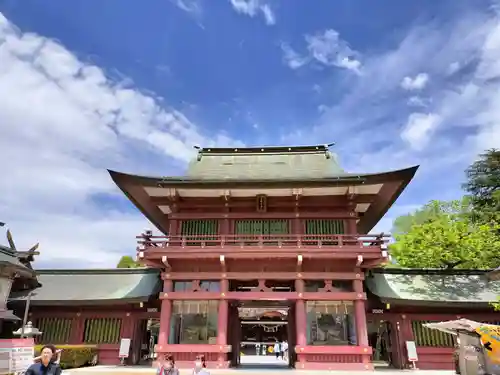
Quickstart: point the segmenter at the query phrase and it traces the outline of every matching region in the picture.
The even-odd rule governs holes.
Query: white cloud
[[[408,120],[401,133],[401,138],[407,142],[410,146],[412,148],[416,150],[422,150],[427,144],[430,137],[442,120],[440,116],[434,114],[412,113],[408,118]]]
[[[190,13],[200,17],[202,10],[199,0],[171,0],[177,7],[186,12]]]
[[[39,240],[42,254],[38,262],[46,265],[55,260],[64,260],[69,266],[113,266],[121,254],[135,252],[135,235],[148,225],[142,215],[107,209],[105,203],[96,203],[93,199],[100,194],[117,194],[113,199],[120,199],[129,206],[107,175],[106,167],[140,173],[163,173],[172,170],[172,165],[183,165],[193,154],[192,145],[231,145],[236,142],[221,133],[208,138],[178,110],[161,107],[157,98],[109,79],[99,67],[83,62],[57,42],[33,33],[21,33],[0,12],[0,134],[1,163],[3,177],[0,181],[0,207],[1,217],[15,233],[19,248],[25,248]]]
[[[304,57],[299,54],[295,51],[288,45],[282,42],[281,47],[283,54],[283,60],[288,67],[292,69],[297,69],[308,63],[311,60],[307,57]]]
[[[316,61],[327,66],[333,66],[349,70],[359,74],[361,71],[361,61],[357,58],[358,53],[350,48],[347,42],[341,39],[339,33],[331,28],[323,32],[312,35],[306,35],[305,38],[307,45],[308,55],[302,56],[286,44],[282,44],[283,59],[290,68],[296,69],[312,61]]]
[[[450,75],[454,74],[459,71],[459,70],[461,67],[459,62],[453,62],[449,65],[448,70],[448,74]]]
[[[363,54],[363,63],[360,76],[326,80],[322,86],[323,91],[321,103],[328,106],[315,126],[304,132],[300,129],[285,136],[282,142],[290,142],[297,138],[307,143],[324,142],[324,134],[336,134],[338,153],[350,155],[345,164],[346,169],[356,171],[377,171],[403,167],[414,164],[425,164],[421,173],[440,168],[447,168],[453,163],[458,175],[475,156],[485,148],[500,144],[500,92],[498,83],[500,79],[500,16],[486,11],[470,9],[459,17],[444,24],[438,24],[434,21],[413,27],[394,45],[387,47],[387,41],[380,42],[385,47],[382,53]],[[416,111],[408,106],[408,98],[401,94],[401,83],[405,77],[417,77],[421,71],[433,78],[433,85],[426,88],[425,111]],[[415,126],[408,127],[404,138],[401,133],[401,125],[410,120],[409,125],[418,124],[419,117],[409,117],[413,111],[435,115],[427,119],[428,123],[419,129],[422,134],[407,131]],[[456,62],[468,68],[456,76],[449,77],[449,66]],[[432,141],[415,147],[416,143],[407,142],[411,137],[420,135],[422,140],[432,134]],[[456,154],[457,146],[461,148],[462,153]]]
[[[265,18],[266,24],[269,25],[274,25],[276,22],[275,14],[274,13],[268,4],[264,4],[260,8]]]
[[[421,97],[417,96],[413,96],[409,98],[408,98],[407,102],[409,106],[418,107],[426,107],[430,104],[430,100],[429,99],[425,99]]]
[[[264,17],[265,21],[267,25],[274,25],[276,22],[276,17],[269,4],[261,0],[230,0],[232,6],[234,10],[238,13],[246,15],[253,18],[261,13]]]
[[[414,77],[413,78],[408,76],[404,77],[401,83],[401,87],[406,90],[412,91],[415,90],[422,90],[427,84],[429,80],[429,75],[426,73],[420,73]]]

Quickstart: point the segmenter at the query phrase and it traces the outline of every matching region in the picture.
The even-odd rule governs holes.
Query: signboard
[[[500,364],[500,326],[488,325],[482,325],[474,330],[480,335],[480,339],[483,346],[487,355],[492,362],[496,364]]]
[[[119,353],[119,358],[128,358],[129,356],[130,349],[131,343],[131,339],[129,338],[122,338],[120,342]]]
[[[34,341],[31,337],[27,339],[0,339],[0,374],[23,372],[33,363],[34,355]]]
[[[406,340],[405,345],[406,343],[407,357],[410,362],[414,362],[418,361],[418,356],[415,343],[414,341],[407,341]]]

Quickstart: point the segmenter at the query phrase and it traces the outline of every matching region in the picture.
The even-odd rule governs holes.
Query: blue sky
[[[113,267],[121,254],[135,254],[135,235],[150,226],[112,184],[105,168],[140,174],[181,175],[196,146],[284,145],[336,143],[334,149],[345,169],[352,172],[374,172],[422,165],[411,186],[375,230],[389,232],[392,220],[432,199],[452,199],[460,196],[465,167],[483,150],[500,145],[500,6],[494,0],[376,0],[293,0],[190,0],[136,1],[126,0],[88,1],[0,0],[0,147],[3,156],[0,189],[0,220],[8,222],[21,248],[40,240],[42,254],[36,264],[45,267]]]

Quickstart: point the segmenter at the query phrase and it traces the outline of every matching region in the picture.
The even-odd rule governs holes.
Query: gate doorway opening
[[[248,301],[236,303],[235,314],[237,317],[238,335],[239,339],[237,345],[233,347],[240,349],[234,351],[236,357],[233,366],[249,369],[284,369],[292,367],[293,359],[292,350],[295,344],[293,339],[294,323],[291,319],[293,316],[292,310],[286,301]]]
[[[141,339],[136,341],[137,343],[132,342],[132,348],[133,364],[150,365],[156,359],[155,346],[158,341],[160,322],[158,318],[153,318],[149,319],[144,319],[140,320],[137,326],[138,332],[135,336]]]
[[[392,326],[391,322],[383,320],[378,320],[374,321],[368,321],[368,332],[369,344],[373,349],[373,358],[372,358],[374,366],[380,368],[395,367],[395,362],[393,357],[394,353],[394,346],[392,340]]]

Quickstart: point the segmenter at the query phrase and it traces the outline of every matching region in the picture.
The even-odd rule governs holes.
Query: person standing
[[[40,358],[40,362],[34,363],[26,370],[25,375],[61,375],[62,371],[60,365],[54,361],[54,356],[57,352],[57,351],[54,345],[46,345],[42,347]]]
[[[279,340],[277,340],[274,346],[274,350],[276,357],[276,359],[279,359],[280,357],[281,348],[281,344],[280,344]]]
[[[206,366],[205,357],[202,355],[198,355],[195,360],[194,367],[192,374],[193,375],[210,375],[210,374],[206,368]]]
[[[175,366],[175,361],[173,356],[171,355],[167,355],[164,363],[159,366],[157,370],[157,375],[179,375],[179,371]]]
[[[288,360],[288,344],[287,340],[284,340],[282,344],[282,359],[287,360]]]

